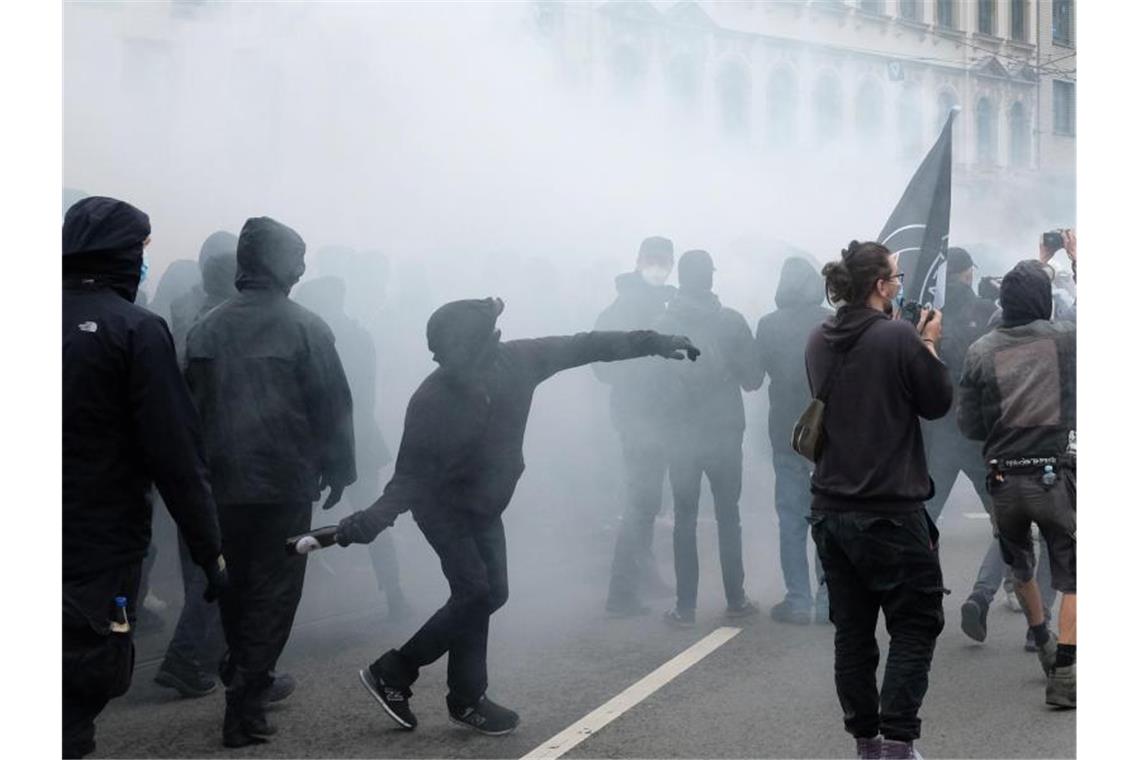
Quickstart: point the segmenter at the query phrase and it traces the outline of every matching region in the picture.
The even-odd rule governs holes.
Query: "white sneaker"
[[[1005,605],[1010,611],[1020,613],[1022,608],[1016,594],[1012,591],[1006,589],[1005,594]]]

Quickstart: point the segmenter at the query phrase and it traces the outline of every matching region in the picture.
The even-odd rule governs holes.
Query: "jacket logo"
[[[79,330],[84,332],[93,333],[97,332],[98,327],[96,323],[92,321],[86,321],[78,325]]]

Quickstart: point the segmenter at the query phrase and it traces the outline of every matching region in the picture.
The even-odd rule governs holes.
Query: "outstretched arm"
[[[514,341],[507,344],[517,350],[524,361],[531,366],[536,384],[563,370],[595,362],[609,362],[648,356],[660,356],[673,359],[689,358],[695,361],[700,352],[687,338],[660,334],[648,329],[627,332],[607,331],[585,332],[570,336],[560,336]]]

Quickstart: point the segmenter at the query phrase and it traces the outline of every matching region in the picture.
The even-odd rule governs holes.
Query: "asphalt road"
[[[675,632],[659,619],[670,600],[659,599],[651,616],[611,621],[602,612],[614,526],[583,529],[557,511],[540,514],[517,502],[507,514],[512,600],[491,620],[490,697],[521,712],[522,724],[514,734],[501,738],[484,737],[448,723],[444,702],[446,666],[442,661],[423,671],[411,702],[420,722],[415,732],[399,731],[358,683],[357,670],[406,638],[447,596],[437,564],[409,520],[397,532],[404,582],[417,608],[410,621],[387,622],[363,548],[325,551],[322,563],[310,559],[304,600],[293,635],[279,666],[297,677],[298,691],[269,714],[280,731],[270,743],[237,751],[223,749],[220,739],[223,697],[220,691],[199,700],[183,700],[151,681],[169,632],[139,637],[139,664],[130,693],[110,705],[99,720],[96,757],[523,757],[719,627],[737,625],[743,631],[564,755],[571,758],[718,757],[852,757],[854,743],[844,732],[832,680],[831,626],[791,626],[772,622],[766,610],[782,597],[773,514],[749,503],[743,512],[749,591],[765,611],[744,621],[725,621],[715,546],[715,524],[701,521],[702,581],[697,629]],[[921,750],[926,757],[1075,757],[1076,714],[1049,709],[1044,703],[1044,678],[1034,655],[1023,651],[1024,618],[997,605],[990,612],[990,638],[981,646],[960,633],[958,608],[968,591],[988,537],[988,522],[964,516],[979,509],[960,486],[953,494],[942,524],[942,556],[946,585],[954,592],[944,600],[947,624],[939,640],[924,708]],[[663,571],[670,567],[669,524],[661,520],[655,545]],[[547,494],[547,501],[573,500],[573,494]],[[516,502],[536,498],[533,487]],[[879,631],[885,661],[886,633]]]

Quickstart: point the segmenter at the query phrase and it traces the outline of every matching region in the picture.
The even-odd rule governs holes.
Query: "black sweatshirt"
[[[934,492],[927,468],[919,418],[936,419],[946,415],[953,401],[953,387],[947,367],[930,353],[911,324],[866,307],[842,307],[836,315],[815,329],[808,339],[805,358],[813,397],[819,390],[842,352],[849,352],[832,385],[824,417],[825,440],[823,453],[812,475],[813,509],[821,511],[903,512],[917,510]]]

